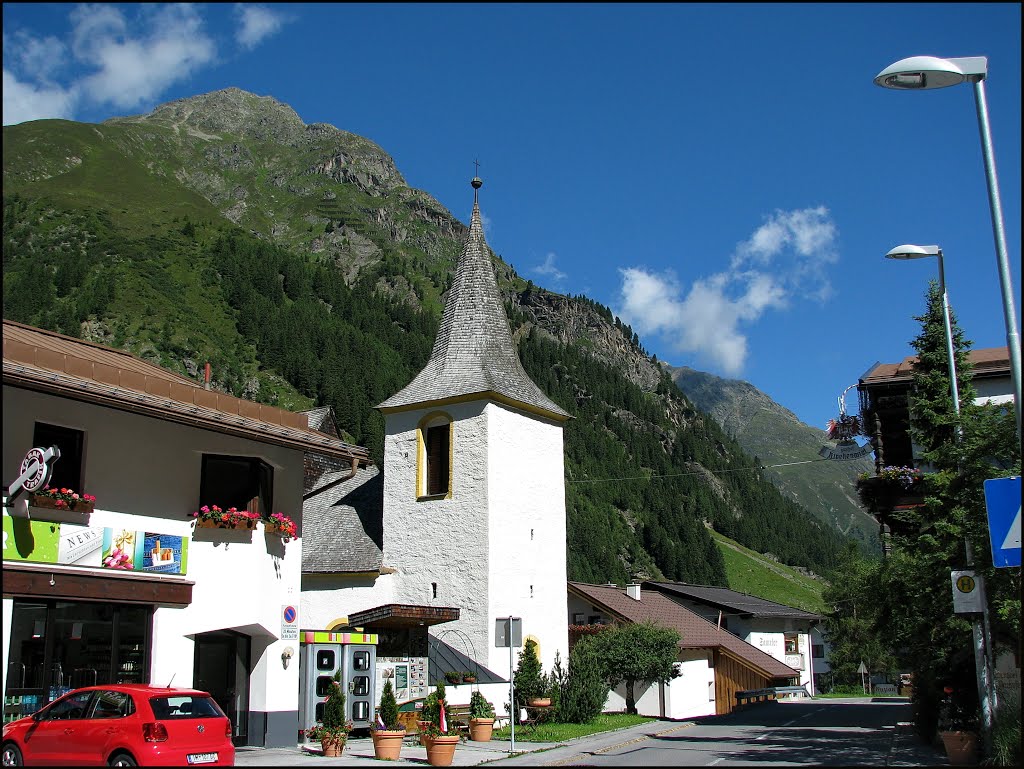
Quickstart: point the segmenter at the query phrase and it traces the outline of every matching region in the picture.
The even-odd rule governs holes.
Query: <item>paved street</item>
[[[939,766],[949,764],[944,754],[920,742],[909,725],[909,703],[904,699],[870,701],[853,699],[766,703],[733,715],[682,722],[655,722],[613,732],[599,734],[557,745],[516,742],[517,755],[509,756],[509,742],[463,743],[457,748],[453,766],[468,766],[494,762],[502,765],[549,766],[774,766]],[[237,766],[325,765],[346,766],[374,764],[372,743],[366,738],[350,740],[343,757],[327,759],[308,749],[241,749],[236,755]],[[409,741],[396,764],[425,765],[425,750]]]

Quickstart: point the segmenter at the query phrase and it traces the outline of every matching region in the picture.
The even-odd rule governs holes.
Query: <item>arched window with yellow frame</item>
[[[452,474],[453,422],[450,416],[444,412],[432,412],[420,420],[417,429],[418,459],[417,466],[417,498],[425,498],[452,497]]]

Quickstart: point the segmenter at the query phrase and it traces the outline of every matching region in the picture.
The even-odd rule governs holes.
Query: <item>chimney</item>
[[[205,365],[204,378],[204,389],[208,390],[210,389],[211,371],[211,365],[208,361]]]
[[[641,601],[641,585],[636,582],[626,585],[626,595],[636,601]]]

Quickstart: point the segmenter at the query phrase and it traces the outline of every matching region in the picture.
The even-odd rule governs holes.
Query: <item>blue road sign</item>
[[[984,480],[984,488],[994,566],[1000,568],[1021,566],[1021,476],[1007,478]]]

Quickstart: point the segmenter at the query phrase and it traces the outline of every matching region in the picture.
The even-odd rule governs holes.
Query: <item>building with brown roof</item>
[[[663,594],[653,590],[643,590],[638,583],[625,587],[568,582],[568,598],[573,642],[595,625],[625,623],[651,623],[676,630],[681,636],[677,669],[680,675],[666,684],[637,685],[635,693],[638,712],[647,716],[677,719],[729,713],[736,707],[736,692],[794,685],[800,676],[797,671]],[[621,710],[625,703],[624,689],[620,688],[609,695],[605,710]]]
[[[232,720],[235,743],[268,746],[295,745],[298,710],[298,665],[287,666],[282,658],[288,649],[297,654],[300,617],[283,609],[299,606],[303,528],[304,455],[313,451],[351,469],[367,464],[367,451],[309,427],[307,416],[219,393],[127,353],[22,324],[3,321],[3,534],[3,678],[6,720],[35,710],[67,689],[90,684],[148,682],[197,687],[211,692]],[[52,465],[51,485],[97,497],[93,506],[61,511],[19,489],[30,448],[58,446],[60,456]],[[189,516],[203,504],[239,508],[257,519],[243,528],[202,527]],[[295,521],[298,536],[289,540],[271,531],[266,518],[279,511]]]

